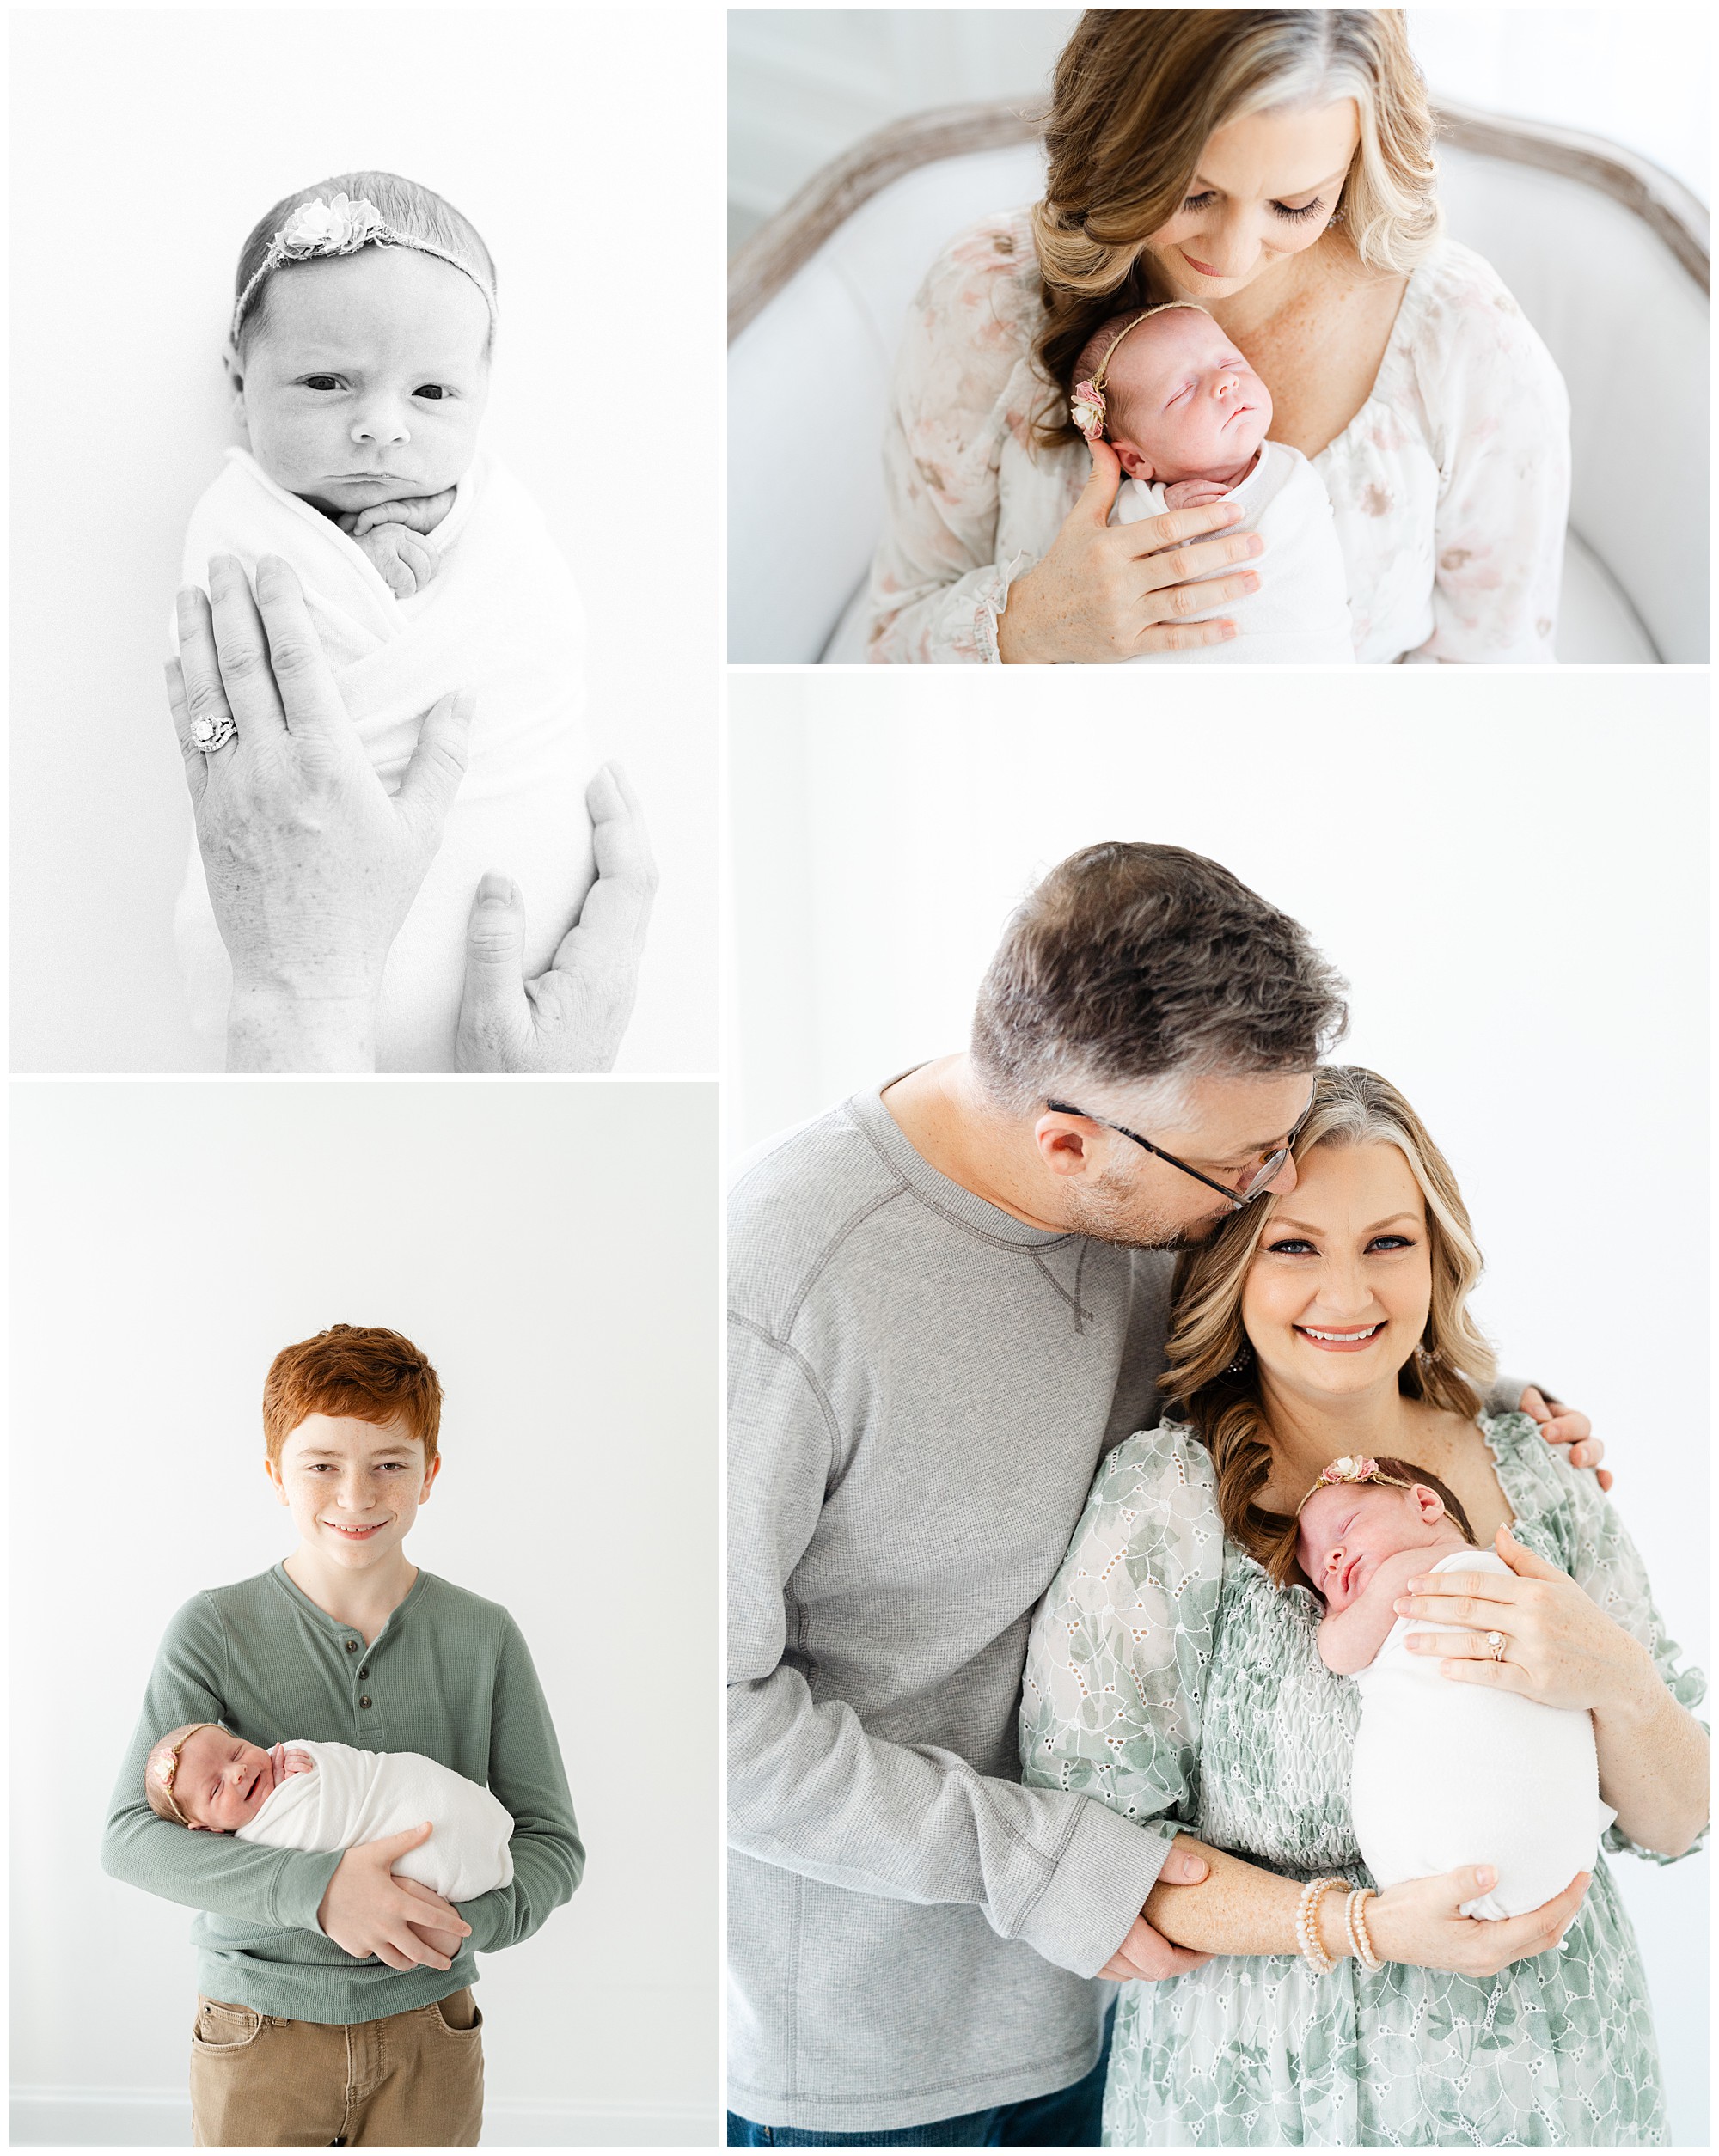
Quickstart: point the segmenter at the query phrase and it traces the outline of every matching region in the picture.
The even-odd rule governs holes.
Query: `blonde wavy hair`
[[[1270,1475],[1271,1451],[1260,1400],[1257,1360],[1240,1353],[1247,1343],[1240,1311],[1245,1282],[1274,1208],[1268,1199],[1233,1215],[1204,1245],[1182,1254],[1175,1275],[1166,1369],[1159,1386],[1175,1416],[1190,1424],[1214,1458],[1224,1532],[1265,1567],[1280,1585],[1296,1575],[1294,1518],[1266,1511],[1255,1500]],[[1472,1420],[1496,1373],[1495,1353],[1468,1314],[1466,1304],[1483,1267],[1453,1172],[1412,1108],[1389,1082],[1361,1066],[1329,1066],[1318,1072],[1312,1109],[1293,1150],[1298,1163],[1318,1147],[1394,1144],[1403,1154],[1425,1200],[1431,1268],[1430,1308],[1419,1347],[1398,1373],[1400,1392]]]
[[[1057,63],[1046,137],[1049,161],[1046,195],[1031,213],[1046,317],[1034,355],[1055,400],[1035,429],[1045,446],[1081,439],[1064,409],[1078,355],[1104,316],[1173,298],[1147,251],[1147,242],[1179,210],[1211,134],[1238,119],[1260,111],[1356,100],[1361,142],[1333,211],[1363,266],[1402,274],[1414,268],[1439,235],[1432,113],[1400,9],[1097,9],[1086,10]]]

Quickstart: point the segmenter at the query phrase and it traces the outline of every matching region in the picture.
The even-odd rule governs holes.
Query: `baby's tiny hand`
[[[375,504],[363,510],[345,513],[337,520],[348,534],[359,539],[374,528],[385,524],[398,525],[420,534],[427,534],[436,528],[449,513],[456,498],[456,489],[450,487],[431,495]]]
[[[1224,499],[1231,490],[1220,482],[1196,479],[1172,483],[1166,486],[1165,495],[1165,508],[1171,510],[1205,505]]]
[[[389,522],[352,534],[357,544],[372,561],[397,599],[413,597],[432,580],[437,571],[437,557],[417,534],[403,524]]]

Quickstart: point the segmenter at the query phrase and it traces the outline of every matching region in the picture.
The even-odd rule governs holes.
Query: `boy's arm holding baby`
[[[413,596],[435,577],[438,557],[423,541],[445,519],[454,503],[456,489],[450,487],[430,495],[379,504],[338,516],[337,523],[370,558],[398,599]]]
[[[430,1833],[429,1826],[341,1852],[285,1851],[218,1834],[193,1834],[154,1813],[145,1794],[144,1774],[150,1750],[163,1732],[187,1722],[220,1722],[229,1711],[223,1690],[214,1633],[199,1596],[175,1614],[162,1640],[107,1817],[101,1848],[102,1867],[110,1876],[185,1906],[264,1927],[318,1932],[358,1958],[374,1953],[397,1970],[421,1964],[446,1969],[468,1927],[452,1905],[413,1883],[392,1878],[392,1866]]]

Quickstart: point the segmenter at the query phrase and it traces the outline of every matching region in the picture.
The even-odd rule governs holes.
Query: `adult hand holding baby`
[[[456,1064],[462,1072],[554,1073],[608,1072],[614,1064],[635,999],[639,967],[658,877],[639,806],[620,767],[606,763],[586,790],[597,877],[546,972],[531,982],[524,979],[525,913],[518,888],[505,876],[487,874],[480,884],[468,919],[466,983],[456,1039]]]
[[[423,1964],[445,1971],[471,1928],[451,1904],[416,1882],[392,1877],[392,1866],[429,1837],[433,1829],[427,1822],[393,1835],[349,1848],[340,1859],[316,1913],[322,1932],[346,1953],[360,1960],[374,1955],[396,1971]]]
[[[1199,648],[1234,636],[1233,620],[1189,621],[1186,617],[1245,596],[1258,588],[1259,576],[1250,569],[1208,583],[1190,581],[1258,555],[1263,544],[1256,532],[1209,538],[1243,519],[1245,510],[1227,500],[1174,510],[1128,525],[1110,526],[1109,520],[1123,477],[1122,463],[1108,441],[1092,441],[1092,471],[1089,481],[1043,559],[1012,583],[998,624],[999,654],[1005,663],[1102,663]]]
[[[1485,1920],[1461,1915],[1461,1905],[1487,1893],[1497,1881],[1492,1866],[1464,1866],[1443,1875],[1399,1883],[1366,1902],[1365,1921],[1374,1951],[1386,1961],[1441,1970],[1477,1979],[1493,1976],[1510,1964],[1557,1948],[1584,1899],[1592,1873],[1577,1872],[1569,1887],[1538,1909],[1509,1919]],[[1341,1929],[1340,1896],[1327,1894],[1320,1913],[1322,1923]],[[1329,1948],[1341,1953],[1345,1945],[1340,1938],[1325,1941]]]
[[[168,686],[213,910],[234,968],[227,1064],[234,1071],[372,1069],[375,1009],[384,961],[439,845],[444,825],[465,768],[474,700],[465,693],[444,696],[430,712],[397,794],[390,798],[360,745],[308,614],[298,578],[285,563],[266,557],[258,565],[255,597],[236,559],[220,556],[210,565],[210,598],[193,587],[178,595],[179,658],[168,663]],[[199,744],[198,728],[230,715],[236,733],[210,752]]]

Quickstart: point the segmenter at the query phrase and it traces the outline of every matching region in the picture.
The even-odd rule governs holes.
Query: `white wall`
[[[1340,1054],[1390,1075],[1422,1112],[1459,1174],[1490,1267],[1476,1308],[1511,1371],[1545,1381],[1591,1414],[1618,1475],[1616,1501],[1644,1551],[1671,1634],[1707,1665],[1709,1515],[1707,675],[1400,671],[1373,676],[1206,669],[946,669],[841,676],[735,675],[731,683],[727,1148],[730,1154],[915,1062],[964,1045],[974,990],[1012,907],[1040,871],[1083,844],[1118,837],[1176,842],[1214,857],[1300,921],[1352,982],[1353,1029]],[[1706,1858],[1661,1871],[1619,1858],[1613,1866],[1641,1930],[1681,2143],[1705,2142],[1707,2079]]]
[[[577,571],[590,619],[590,715],[600,747],[627,765],[643,799],[664,876],[622,1070],[707,1073],[714,1066],[713,831],[719,538],[714,486],[676,486],[626,382],[714,382],[721,363],[720,12],[707,9],[26,9],[11,17],[13,226],[11,272],[13,1068],[70,1072],[199,1069],[205,1060],[187,1028],[169,925],[191,824],[159,671],[186,516],[231,439],[219,361],[240,243],[272,200],[330,172],[370,165],[401,170],[444,192],[482,231],[499,264],[501,320],[486,442],[535,496]]]
[[[173,2120],[184,2088],[194,1985],[189,1911],[105,1877],[97,1861],[103,1819],[162,1625],[194,1591],[265,1570],[292,1548],[290,1521],[265,1486],[260,1405],[264,1373],[277,1348],[338,1320],[394,1325],[429,1353],[444,1383],[442,1473],[408,1546],[417,1562],[510,1608],[522,1626],[554,1716],[589,1862],[585,1883],[529,1942],[481,1959],[491,2143],[711,2145],[717,2104],[718,1673],[716,1650],[715,1088],[711,1084],[480,1081],[367,1084],[194,1080],[13,1084],[13,1760],[28,1765],[51,1743],[54,1771],[19,1774],[12,1793],[13,2083],[58,2093],[19,2112],[43,2136],[121,2145]]]
[[[908,113],[939,105],[1047,92],[1055,58],[1081,12],[1074,8],[831,9],[730,10],[729,237],[735,245],[812,175],[866,134]],[[1410,40],[1435,94],[1612,137],[1669,168],[1706,200],[1710,192],[1710,33],[1705,10],[1691,8],[1433,7],[1410,9]]]

